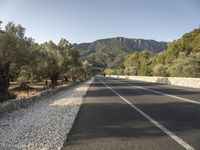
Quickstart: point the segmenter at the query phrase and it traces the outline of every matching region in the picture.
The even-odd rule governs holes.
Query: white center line
[[[191,103],[197,104],[200,105],[200,102],[196,101],[186,98],[176,96],[169,94],[168,94],[161,92],[149,89],[150,88],[145,88],[140,86],[136,86],[126,83],[119,81],[116,82],[122,83],[126,85],[127,85],[137,88],[152,92],[158,94],[170,97],[178,99],[184,101]]]
[[[160,129],[164,132],[179,144],[187,150],[195,150],[195,149],[183,140],[177,136],[172,132],[170,131],[162,125],[160,124],[148,115],[145,113],[140,109],[134,105],[129,101],[123,97],[117,92],[109,86],[105,84],[102,80],[98,79],[102,84],[103,84],[114,93],[118,96],[124,101],[137,111],[143,116],[151,122]]]

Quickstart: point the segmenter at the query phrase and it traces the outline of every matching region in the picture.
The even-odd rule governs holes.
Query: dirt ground
[[[17,97],[17,98],[26,97],[27,97],[37,94],[37,93],[50,88],[50,81],[48,81],[48,87],[45,86],[45,81],[41,82],[27,83],[27,84],[29,88],[28,90],[23,89],[19,89],[20,84],[17,82],[10,82],[10,85],[9,90],[18,96]],[[58,86],[61,85],[69,83],[69,82],[64,81],[60,80],[58,82]]]

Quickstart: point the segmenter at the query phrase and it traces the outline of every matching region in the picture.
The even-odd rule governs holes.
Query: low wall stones
[[[7,101],[1,102],[0,105],[0,116],[5,113],[11,112],[21,108],[27,107],[29,105],[35,102],[36,101],[40,100],[41,98],[48,97],[62,90],[67,89],[68,89],[81,82],[77,82],[77,83],[70,84],[59,86],[54,89],[50,89],[40,92],[37,94],[29,97],[23,98],[12,99]]]
[[[174,77],[158,77],[142,76],[131,76],[115,75],[106,75],[107,77],[122,78],[122,79],[126,78],[126,79],[142,81],[158,83],[168,84],[170,85],[181,86],[195,88],[200,88],[200,78],[190,78]]]

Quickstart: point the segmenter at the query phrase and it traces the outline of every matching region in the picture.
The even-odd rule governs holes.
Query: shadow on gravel
[[[141,115],[129,105],[124,102],[112,92],[104,88],[100,88],[104,85],[97,83],[93,83],[90,88],[75,120],[75,122],[70,132],[66,141],[65,145],[77,145],[86,144],[85,141],[95,142],[94,141],[100,142],[101,140],[105,142],[103,139],[109,138],[113,138],[114,141],[117,138],[129,138],[129,140],[134,139],[158,139],[161,137],[168,137],[166,134]],[[181,102],[172,102],[168,103],[139,103],[134,105],[139,108],[154,119],[171,131],[182,134],[192,131],[196,131],[194,134],[199,137],[200,129],[200,109],[199,105]],[[112,86],[117,86],[117,84],[112,84]]]

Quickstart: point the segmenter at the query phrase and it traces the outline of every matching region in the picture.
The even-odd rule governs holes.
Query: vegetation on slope
[[[149,53],[155,54],[161,51],[167,47],[167,43],[165,42],[158,42],[153,40],[135,39],[130,39],[121,37],[117,37],[117,38],[104,39],[95,41],[96,42],[88,43],[74,44],[75,47],[79,50],[81,55],[84,57],[95,66],[104,68],[105,67],[118,67],[124,60],[126,56],[127,55],[134,52],[138,52],[148,48]]]
[[[196,29],[191,32],[185,34],[179,39],[169,43],[167,49],[155,55],[153,55],[148,51],[136,52],[128,55],[124,61],[122,67],[121,65],[120,69],[116,67],[109,67],[104,70],[105,75],[106,74],[114,74],[137,75],[141,75],[166,76],[189,77],[200,77],[200,28]]]

